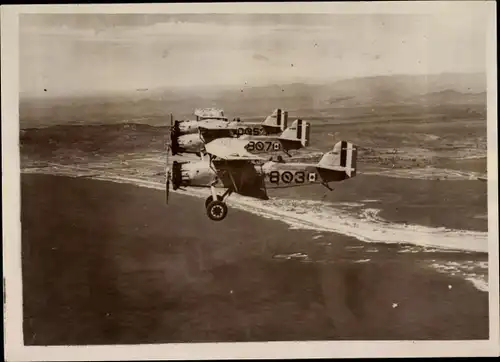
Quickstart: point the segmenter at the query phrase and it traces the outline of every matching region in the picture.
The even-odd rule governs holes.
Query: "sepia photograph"
[[[2,113],[2,139],[5,347],[9,360],[178,359],[337,357],[498,356],[498,197],[496,85],[496,9],[494,1],[358,3],[227,3],[223,4],[2,6]]]

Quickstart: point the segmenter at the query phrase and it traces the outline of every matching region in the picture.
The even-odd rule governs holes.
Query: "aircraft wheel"
[[[217,200],[209,203],[206,209],[208,217],[212,220],[215,221],[219,221],[223,220],[226,216],[228,211],[227,205],[224,202]]]
[[[207,208],[209,204],[213,201],[213,197],[211,196],[207,197],[207,198],[205,202],[205,208]],[[217,199],[218,201],[222,201],[223,199],[221,195],[217,195]]]

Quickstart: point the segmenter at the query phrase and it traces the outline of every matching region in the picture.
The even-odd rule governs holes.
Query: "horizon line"
[[[214,85],[202,84],[163,86],[156,86],[152,88],[145,86],[138,86],[134,88],[118,89],[100,89],[84,91],[73,90],[65,93],[52,95],[39,92],[25,91],[19,91],[19,100],[24,99],[45,99],[86,98],[96,96],[131,95],[135,93],[139,93],[144,95],[169,90],[174,91],[186,91],[195,88],[202,90],[206,90],[212,88],[216,90],[229,90],[243,87],[240,83],[232,83],[230,84],[218,84]],[[326,81],[312,80],[304,80],[289,82],[276,82],[251,86],[247,84],[242,84],[247,89],[270,87],[280,87],[296,85],[309,85],[313,86],[332,85],[338,82],[349,80],[362,79],[399,77],[422,77],[452,75],[487,75],[487,71],[465,71],[461,72],[417,73],[410,73],[378,74],[370,75],[363,75],[347,77],[332,77]]]

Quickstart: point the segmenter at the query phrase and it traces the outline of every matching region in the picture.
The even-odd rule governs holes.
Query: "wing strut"
[[[238,188],[235,181],[234,177],[231,170],[227,166],[227,170],[229,174],[231,181],[233,185],[234,190],[237,192],[238,192]],[[226,167],[227,165],[227,160],[226,162]]]
[[[330,187],[328,183],[326,182],[324,182],[320,183],[330,191],[334,191],[334,189]]]

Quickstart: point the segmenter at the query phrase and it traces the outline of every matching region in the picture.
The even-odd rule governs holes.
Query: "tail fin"
[[[307,147],[309,145],[310,137],[310,123],[302,120],[298,119],[293,122],[291,126],[282,133],[279,138],[284,140],[293,141],[299,141],[303,147]]]
[[[279,127],[282,131],[286,130],[288,121],[288,112],[284,111],[281,109],[275,109],[272,114],[265,119],[262,123],[264,126],[275,127]]]
[[[349,142],[345,141],[341,141],[336,143],[332,150],[324,154],[321,159],[317,165],[317,167],[333,170],[344,171],[350,177],[356,177],[357,155],[357,146]]]

